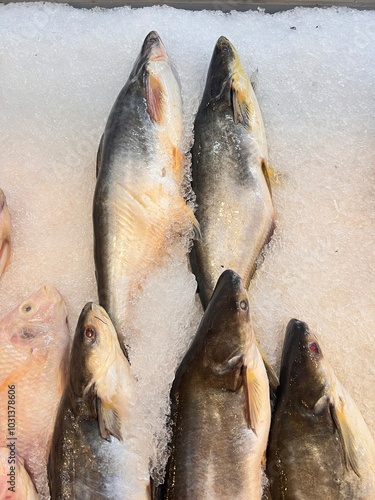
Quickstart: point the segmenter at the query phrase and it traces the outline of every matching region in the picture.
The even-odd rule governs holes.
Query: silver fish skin
[[[129,303],[140,290],[142,281],[153,268],[160,265],[173,240],[191,232],[192,224],[197,225],[192,210],[184,200],[183,186],[185,177],[183,155],[181,151],[182,129],[182,104],[179,85],[173,73],[163,44],[158,34],[154,30],[145,39],[142,49],[126,84],[120,93],[110,113],[98,152],[96,188],[93,201],[94,251],[99,302],[105,308],[113,322],[123,346],[127,343],[124,337],[129,317]]]
[[[134,498],[134,500],[145,500],[149,498],[148,488],[150,480],[144,481],[139,475],[137,456],[133,451],[132,430],[129,415],[129,402],[132,397],[133,379],[130,373],[130,366],[119,344],[116,332],[105,310],[91,301],[83,309],[79,318],[72,346],[68,382],[58,410],[48,463],[48,475],[50,491],[52,500],[104,500]]]
[[[198,288],[203,307],[206,308],[218,278],[224,269],[232,269],[240,275],[246,288],[255,270],[256,262],[263,247],[269,240],[275,228],[273,205],[268,174],[268,152],[262,116],[255,94],[235,48],[223,35],[217,42],[212,56],[203,97],[197,113],[194,125],[194,144],[192,150],[192,161],[193,189],[196,195],[197,210],[195,214],[200,226],[201,240],[195,241],[191,254],[191,265],[198,282]]]
[[[239,276],[231,270],[226,270],[221,276],[192,344],[179,367],[171,390],[173,439],[171,445],[172,452],[168,463],[165,484],[156,493],[169,500],[186,499],[260,499],[262,494],[262,462],[265,452],[270,423],[270,402],[268,378],[262,359],[255,342],[250,316],[248,295]]]
[[[338,380],[331,366],[325,357],[317,337],[309,328],[307,324],[292,318],[287,327],[282,356],[280,382],[271,428],[267,456],[267,473],[270,488],[269,497],[276,500],[283,499],[299,499],[303,500],[318,499],[336,500],[343,499],[369,500],[375,497],[375,446],[374,441],[360,412],[349,394]]]
[[[11,257],[11,231],[10,216],[7,204],[5,195],[2,189],[0,189],[0,277],[8,266],[9,266]]]

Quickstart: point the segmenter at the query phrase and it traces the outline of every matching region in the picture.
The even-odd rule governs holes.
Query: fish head
[[[62,297],[56,288],[50,285],[45,285],[33,294],[7,315],[3,319],[0,323],[0,330],[5,331],[9,342],[18,350],[22,350],[49,349],[50,344],[61,343],[68,344],[69,340],[69,336],[67,324],[67,312],[65,304]]]
[[[287,326],[282,355],[280,379],[281,389],[290,391],[294,398],[300,400],[304,406],[310,409],[313,408],[317,401],[326,393],[329,377],[328,368],[328,364],[324,358],[321,347],[316,336],[309,328],[307,324],[296,319],[291,319]]]
[[[202,321],[202,326],[204,333],[204,350],[203,363],[215,376],[227,373],[235,366],[243,364],[244,357],[254,337],[250,318],[248,294],[239,275],[231,270],[226,270],[220,276]]]
[[[240,63],[238,54],[235,48],[227,38],[222,35],[218,40],[215,46],[211,60],[208,72],[205,93],[205,95],[208,100],[218,98],[225,93],[229,99],[231,78],[235,66]]]
[[[129,369],[128,362],[120,346],[116,331],[107,313],[104,308],[90,301],[84,307],[79,317],[73,342],[70,366],[70,382],[76,396],[81,398],[87,396],[92,388],[94,395],[111,393],[117,388],[119,368],[123,367],[126,372],[121,375],[125,382],[129,375]]]
[[[155,66],[158,61],[169,65],[168,57],[163,43],[159,35],[156,31],[151,31],[146,37],[144,41],[140,52],[133,67],[130,77],[130,79],[134,79],[139,78],[144,81],[147,73],[151,67]]]

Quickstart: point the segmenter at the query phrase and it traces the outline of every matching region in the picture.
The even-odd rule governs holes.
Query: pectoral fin
[[[155,123],[160,123],[162,117],[164,97],[162,87],[158,79],[148,73],[146,75],[146,92],[147,110],[151,120]]]
[[[122,441],[120,422],[118,415],[115,408],[106,403],[103,403],[99,397],[97,397],[97,411],[99,428],[101,436],[108,441],[110,434],[120,441]]]
[[[243,384],[245,400],[245,414],[247,422],[248,428],[252,430],[256,434],[257,434],[256,430],[259,425],[260,421],[262,405],[262,387],[257,378],[254,372],[246,367],[244,367],[243,374]]]
[[[348,471],[351,468],[358,477],[362,477],[359,470],[357,455],[357,451],[355,446],[355,442],[353,434],[348,424],[344,411],[344,402],[340,397],[340,404],[330,404],[330,409],[332,418],[335,424],[339,434],[343,449],[345,461],[345,464]]]
[[[245,89],[242,89],[236,82],[232,82],[231,93],[231,98],[233,113],[234,124],[241,124],[247,129],[251,129],[251,115],[252,111],[250,102],[246,98],[246,94]]]
[[[261,355],[263,362],[265,366],[269,381],[270,387],[274,393],[279,385],[279,380],[275,372],[258,343],[256,340],[256,344],[259,351]]]
[[[11,252],[11,247],[9,239],[5,238],[0,248],[0,276],[1,276],[5,269],[9,266],[10,262]]]

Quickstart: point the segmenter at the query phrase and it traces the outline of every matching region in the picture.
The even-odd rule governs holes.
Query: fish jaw
[[[0,277],[8,266],[9,266],[11,257],[11,231],[10,216],[4,192],[0,188]]]

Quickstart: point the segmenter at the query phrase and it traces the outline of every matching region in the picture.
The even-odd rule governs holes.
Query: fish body
[[[267,455],[267,474],[270,485],[270,498],[275,499],[352,499],[361,500],[375,498],[375,448],[374,441],[359,411],[351,397],[338,380],[323,353],[317,338],[304,322],[293,319],[288,324],[283,349],[279,388],[272,422]]]
[[[123,345],[130,301],[140,289],[142,281],[153,267],[160,265],[172,239],[190,231],[192,221],[196,222],[192,211],[183,198],[184,165],[181,149],[182,127],[182,104],[179,86],[171,68],[163,43],[156,32],[151,32],[145,39],[142,49],[126,84],[120,93],[110,113],[98,152],[97,181],[93,205],[94,237],[94,252],[99,302],[107,310]]]
[[[24,466],[24,460],[12,451],[10,447],[0,447],[0,499],[5,500],[39,500],[39,497],[32,481]]]
[[[70,337],[67,324],[67,311],[61,295],[54,287],[46,285],[3,318],[0,322],[0,407],[4,411],[9,408],[13,412],[10,416],[15,419],[15,428],[11,428],[13,434],[9,433],[7,418],[0,418],[0,446],[5,447],[11,442],[8,438],[16,437],[15,451],[22,459],[36,486],[41,498],[49,498],[46,473],[46,465],[57,407],[65,385],[66,365]]]
[[[261,114],[257,100],[249,80],[242,66],[235,48],[225,37],[220,37],[215,47],[209,68],[205,90],[194,122],[194,144],[192,150],[193,189],[196,195],[197,210],[196,216],[200,226],[201,240],[195,241],[191,254],[191,266],[197,278],[202,306],[206,308],[218,278],[224,269],[232,269],[240,275],[246,288],[255,269],[256,261],[264,245],[269,241],[274,229],[274,210],[272,202],[268,176],[268,154],[265,131]]]
[[[186,498],[203,499],[260,499],[262,490],[262,460],[264,456],[270,423],[270,403],[268,379],[262,359],[255,342],[250,318],[248,296],[239,276],[231,270],[227,270],[221,276],[192,344],[179,367],[171,390],[173,437],[171,446],[172,452],[168,464],[163,498],[170,500]]]
[[[0,189],[0,277],[8,266],[10,262],[11,254],[11,234],[10,217],[5,195],[2,189]]]
[[[119,344],[116,332],[105,310],[96,304],[88,303],[83,309],[78,322],[73,342],[67,386],[60,404],[56,420],[48,464],[48,475],[51,495],[52,499],[66,500],[77,499],[81,500],[116,499],[134,498],[135,500],[148,498],[147,489],[148,483],[138,479],[137,457],[132,448],[132,429],[129,416],[129,409],[133,386],[133,381],[130,371],[130,366]]]

